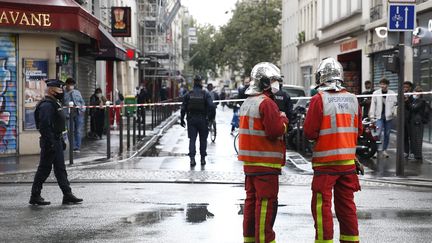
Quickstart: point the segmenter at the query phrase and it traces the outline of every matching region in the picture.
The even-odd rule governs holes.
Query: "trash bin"
[[[135,96],[131,95],[126,95],[128,96],[125,96],[124,104],[127,105],[133,104],[137,104],[137,101]],[[137,107],[135,106],[128,106],[126,107],[125,108],[125,112],[131,114],[136,113]]]

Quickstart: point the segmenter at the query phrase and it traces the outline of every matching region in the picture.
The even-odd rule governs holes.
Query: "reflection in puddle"
[[[123,222],[127,224],[134,224],[138,225],[145,226],[158,223],[164,220],[169,217],[171,217],[178,212],[183,211],[183,209],[179,209],[172,208],[168,209],[160,209],[158,210],[139,213],[122,219]]]
[[[392,218],[409,219],[430,218],[432,217],[432,212],[428,211],[416,210],[404,210],[400,211],[390,210],[382,211],[384,210],[380,210],[378,211],[367,212],[361,211],[357,211],[358,219],[363,219],[367,220],[372,219],[383,219],[381,218],[388,219]]]
[[[214,213],[209,212],[207,208],[209,204],[196,204],[190,203],[192,204],[187,204],[186,215],[186,221],[192,223],[201,223],[207,220],[207,218],[211,218],[214,217]]]

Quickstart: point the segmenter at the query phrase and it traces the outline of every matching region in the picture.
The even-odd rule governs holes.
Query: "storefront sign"
[[[131,37],[131,8],[129,7],[112,7],[111,12],[111,32],[112,36],[117,37]]]
[[[0,28],[8,27],[13,33],[15,29],[34,30],[77,32],[82,33],[94,39],[99,40],[99,35],[98,28],[99,22],[95,17],[81,9],[79,6],[75,7],[51,6],[43,5],[45,1],[39,1],[42,3],[29,7],[30,6],[19,2],[12,2],[2,3],[0,7]]]
[[[44,92],[46,85],[44,81],[48,78],[48,60],[25,59],[23,62],[24,68],[24,79],[25,83],[24,98],[24,129],[27,130],[36,129],[34,117],[34,112],[37,104],[44,96]]]
[[[342,52],[346,52],[352,50],[354,50],[358,48],[358,42],[355,38],[354,40],[351,40],[340,44],[340,51]]]
[[[52,25],[51,21],[50,17],[51,18],[50,14],[44,13],[34,13],[30,12],[14,11],[10,11],[2,10],[0,13],[0,24],[13,25],[30,26],[49,27]]]

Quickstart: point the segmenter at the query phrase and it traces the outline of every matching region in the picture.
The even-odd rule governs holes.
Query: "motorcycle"
[[[356,153],[360,158],[364,159],[368,159],[372,157],[377,151],[378,149],[378,145],[382,143],[381,142],[379,138],[378,130],[374,120],[372,120],[368,118],[364,118],[362,121],[363,127],[363,132],[359,137],[357,141],[356,152]]]
[[[300,153],[312,153],[312,143],[305,138],[303,132],[303,125],[305,120],[306,112],[307,114],[308,101],[304,100],[299,100],[294,109],[294,115],[295,113],[294,119],[289,126],[289,130],[286,136],[286,142],[288,147]]]

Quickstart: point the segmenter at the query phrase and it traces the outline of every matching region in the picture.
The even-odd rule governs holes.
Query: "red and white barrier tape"
[[[135,104],[123,104],[117,105],[109,104],[111,105],[93,106],[73,106],[73,108],[107,108],[105,107],[112,108],[133,107],[142,107],[163,106],[180,105],[183,103],[181,102],[166,102],[162,103],[161,102],[157,103]],[[398,96],[397,92],[390,94],[378,94],[360,95],[356,95],[357,98],[381,97],[388,96]],[[244,99],[229,99],[227,100],[217,100],[213,102],[216,103],[223,103],[238,102],[242,102],[246,100]],[[417,92],[405,93],[403,94],[407,96],[414,95],[427,95],[432,94],[432,91],[428,91],[426,92]],[[313,97],[291,97],[292,100],[308,100],[312,98]],[[64,108],[71,108],[68,106],[64,106]]]

